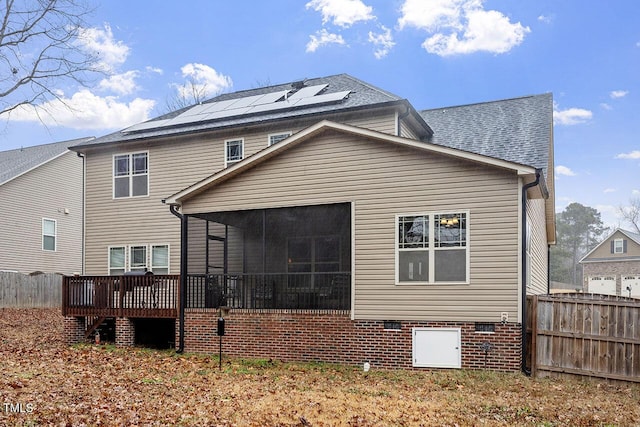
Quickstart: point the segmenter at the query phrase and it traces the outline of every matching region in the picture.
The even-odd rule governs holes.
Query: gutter
[[[177,205],[171,204],[169,206],[170,212],[181,220],[181,246],[180,269],[179,309],[179,340],[177,353],[184,353],[184,330],[186,287],[187,275],[187,236],[188,226],[187,217],[177,211],[178,207]],[[164,203],[167,201],[163,200],[161,201]]]
[[[521,214],[521,269],[522,273],[521,280],[522,285],[521,296],[522,317],[521,328],[522,351],[521,362],[521,369],[524,374],[530,377],[531,373],[530,368],[527,368],[526,363],[527,344],[526,337],[526,307],[527,285],[526,281],[527,277],[527,267],[526,258],[527,226],[526,228],[527,212],[526,205],[527,199],[527,190],[540,184],[542,173],[542,169],[536,169],[535,174],[536,178],[533,182],[526,184],[522,187],[521,200],[522,205]]]

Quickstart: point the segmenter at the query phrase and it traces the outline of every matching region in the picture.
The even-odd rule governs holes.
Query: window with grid
[[[269,135],[269,140],[268,145],[270,146],[275,144],[289,137],[293,133],[289,132],[284,133],[274,134]]]
[[[48,219],[42,219],[42,249],[48,251],[56,251],[57,229],[57,225],[56,220]]]
[[[466,282],[468,278],[468,246],[467,235],[468,227],[467,220],[468,214],[464,212],[453,212],[449,213],[427,213],[416,215],[401,215],[397,217],[396,277],[398,283],[437,283]]]
[[[229,140],[225,141],[225,153],[226,151],[225,159],[225,163],[227,167],[233,164],[238,162],[243,159],[243,149],[244,141],[241,139],[237,139],[235,140]]]
[[[109,258],[108,262],[109,268],[109,275],[123,275],[125,271],[125,246],[119,246],[117,247],[109,247]]]
[[[114,173],[113,190],[113,198],[122,198],[148,196],[149,179],[148,156],[146,152],[117,155],[114,156],[114,164],[113,169]]]

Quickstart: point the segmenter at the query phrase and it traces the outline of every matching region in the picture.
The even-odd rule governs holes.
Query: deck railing
[[[125,276],[67,276],[63,277],[62,296],[62,311],[64,316],[138,317],[153,317],[176,318],[178,313],[178,302],[180,275],[127,275]]]
[[[332,272],[328,273],[312,273],[250,274],[188,275],[186,293],[186,308],[212,308],[223,306],[234,308],[275,309],[349,309],[351,302],[351,276],[349,272]]]
[[[347,271],[326,273],[237,274],[220,275],[206,274],[191,274],[187,276],[185,308],[216,308],[222,306],[234,308],[261,309],[349,309],[351,302],[351,275]],[[91,317],[178,318],[180,275],[126,275],[122,276],[64,276],[62,286],[62,311],[64,316]]]

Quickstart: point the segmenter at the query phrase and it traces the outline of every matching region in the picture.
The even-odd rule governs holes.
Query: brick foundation
[[[412,368],[412,327],[453,327],[461,329],[462,351],[462,367],[468,369],[487,369],[501,371],[519,371],[521,360],[521,326],[517,324],[495,324],[495,333],[476,333],[474,322],[426,322],[406,321],[400,322],[400,329],[384,330],[384,321],[351,321],[349,311],[233,310],[226,318],[226,333],[223,339],[223,354],[234,357],[272,359],[284,361],[314,361],[358,365],[368,362],[374,367],[395,368]],[[219,341],[216,333],[218,312],[214,309],[186,309],[185,314],[185,329],[184,350],[188,352],[217,354],[219,350]],[[176,324],[176,333],[180,327]]]
[[[116,319],[116,323],[115,342],[116,346],[133,346],[135,343],[135,325],[133,319],[129,318],[119,317]]]
[[[65,316],[63,322],[63,337],[65,344],[70,345],[76,344],[84,341],[85,322],[85,318],[81,317]]]

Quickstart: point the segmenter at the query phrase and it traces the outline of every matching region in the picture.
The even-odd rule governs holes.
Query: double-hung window
[[[614,239],[613,242],[613,253],[616,254],[621,254],[625,252],[625,250],[624,239]]]
[[[151,271],[155,274],[169,274],[169,245],[151,245]]]
[[[289,132],[284,132],[286,133],[270,134],[268,138],[269,138],[268,145],[270,146],[275,144],[289,137],[293,133]]]
[[[144,196],[148,196],[149,181],[148,152],[135,153],[118,155],[114,155],[113,176],[114,174],[113,189],[113,198],[123,198]]]
[[[396,283],[466,283],[468,279],[468,212],[447,212],[445,213],[425,213],[414,215],[397,215],[396,242]]]
[[[147,245],[141,246],[130,246],[130,271],[147,271]]]
[[[244,153],[244,139],[225,140],[225,166],[229,166],[243,159]]]
[[[125,255],[126,251],[124,246],[119,246],[115,247],[109,247],[109,258],[108,262],[109,268],[109,275],[123,275],[125,271]]]
[[[56,251],[57,229],[57,225],[56,220],[42,218],[42,249],[46,251]]]

